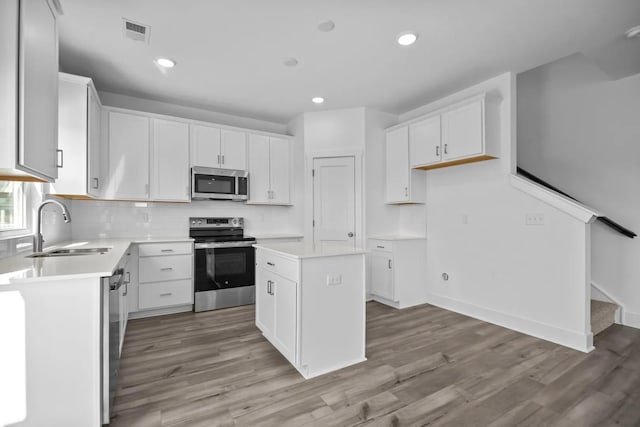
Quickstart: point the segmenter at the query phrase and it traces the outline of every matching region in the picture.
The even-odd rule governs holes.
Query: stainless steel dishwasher
[[[101,389],[102,401],[102,424],[108,424],[110,420],[116,388],[120,361],[119,342],[120,344],[120,322],[119,289],[124,283],[124,268],[118,268],[113,272],[112,276],[102,278],[102,323],[101,358],[102,372],[101,379],[102,385]]]

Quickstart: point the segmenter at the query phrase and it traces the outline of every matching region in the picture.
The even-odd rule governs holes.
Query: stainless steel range
[[[244,222],[242,218],[191,217],[190,222],[190,237],[195,238],[194,285],[195,294],[194,311],[198,312],[255,303],[255,249],[251,246],[256,242],[255,238],[244,235]]]

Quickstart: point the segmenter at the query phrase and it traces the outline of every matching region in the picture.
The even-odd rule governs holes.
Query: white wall
[[[634,231],[640,233],[640,198],[637,193],[640,179],[640,74],[614,81],[582,55],[577,54],[518,75],[518,164]],[[629,239],[597,223],[593,226],[592,243],[592,273],[593,281],[622,303],[626,310],[624,322],[640,328],[640,238]]]
[[[481,92],[488,92],[501,98],[500,111],[500,159],[428,171],[426,212],[427,238],[427,289],[431,303],[584,351],[591,349],[591,340],[587,309],[588,292],[588,251],[589,227],[582,222],[512,187],[509,180],[514,142],[515,77],[506,74],[402,115],[401,120],[410,119]],[[547,224],[541,226],[525,226],[526,213],[542,213]],[[449,279],[445,281],[441,273],[448,273]]]
[[[189,119],[215,123],[225,125],[243,127],[251,129],[284,134],[287,130],[287,125],[278,123],[237,116],[224,113],[172,104],[103,91],[99,91],[99,95],[102,103],[109,106],[137,110],[151,113],[167,115]]]

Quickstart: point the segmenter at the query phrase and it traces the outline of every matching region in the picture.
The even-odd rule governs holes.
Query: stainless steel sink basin
[[[26,256],[28,258],[49,257],[70,256],[86,255],[95,254],[103,254],[110,251],[111,248],[72,248],[68,249],[59,249],[53,250],[48,252],[36,253]]]

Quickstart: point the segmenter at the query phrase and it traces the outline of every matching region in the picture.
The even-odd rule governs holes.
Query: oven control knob
[[[192,224],[195,225],[196,224],[196,220],[192,220]]]
[[[235,227],[239,226],[239,218],[232,218],[231,221],[231,225]]]
[[[198,220],[197,222],[199,225],[202,224],[202,220]]]

